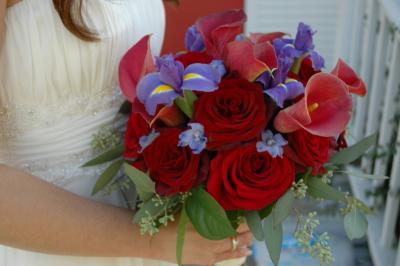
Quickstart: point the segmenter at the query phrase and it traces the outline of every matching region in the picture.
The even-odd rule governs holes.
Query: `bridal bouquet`
[[[189,222],[206,239],[217,240],[235,236],[237,226],[246,222],[257,240],[264,240],[274,264],[278,265],[282,243],[282,223],[294,210],[299,221],[294,234],[303,250],[310,253],[324,264],[329,264],[333,260],[327,234],[318,235],[315,231],[318,221],[313,213],[303,215],[294,207],[296,202],[306,198],[333,200],[343,203],[344,226],[350,239],[362,237],[367,227],[365,215],[369,210],[363,203],[346,193],[331,187],[331,177],[340,167],[356,160],[376,141],[373,135],[350,147],[346,145],[345,131],[352,114],[352,93],[362,96],[366,94],[365,84],[347,64],[340,60],[330,73],[322,72],[325,60],[314,49],[313,39],[314,31],[306,24],[300,22],[294,39],[282,32],[244,34],[242,29],[247,17],[241,9],[204,16],[188,29],[186,37],[186,51],[153,58],[149,46],[150,36],[145,36],[127,52],[120,64],[120,85],[126,97],[129,117],[123,143],[112,148],[85,165],[90,166],[112,161],[94,188],[94,194],[121,181],[125,189],[134,183],[139,198],[133,222],[140,225],[143,234],[155,235],[166,224],[179,216],[177,260],[181,259],[186,226]]]

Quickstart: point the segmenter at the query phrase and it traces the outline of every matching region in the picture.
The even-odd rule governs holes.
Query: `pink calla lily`
[[[299,101],[293,105],[279,112],[274,122],[275,129],[283,133],[289,133],[302,128],[315,135],[326,137],[337,137],[344,131],[351,117],[352,105],[352,99],[345,84],[339,79],[333,75],[326,73],[317,73],[311,77],[307,84],[304,97]]]
[[[354,70],[341,59],[339,59],[335,67],[332,71],[331,74],[335,75],[345,83],[350,93],[352,93],[356,94],[360,96],[365,96],[367,92],[365,83],[357,74]]]
[[[235,71],[239,73],[241,77],[246,79],[252,81],[256,80],[260,75],[266,71],[270,71],[277,67],[278,63],[274,47],[270,42],[266,42],[255,44],[248,40],[242,41],[233,41],[227,45],[227,49],[226,64],[231,71]]]
[[[287,34],[283,32],[271,32],[269,33],[250,33],[250,37],[249,38],[253,43],[257,44],[261,43],[268,42],[272,43],[274,39],[281,38]]]
[[[136,95],[136,88],[140,80],[147,74],[156,71],[156,67],[154,63],[153,58],[150,47],[150,35],[146,35],[140,40],[125,54],[121,60],[119,67],[119,76],[120,86],[127,99],[131,102],[134,102]]]
[[[202,36],[208,53],[216,59],[223,59],[226,44],[234,40],[238,34],[242,33],[243,24],[247,21],[247,17],[244,11],[241,9],[239,10],[232,10],[224,12],[217,13],[206,16],[202,18],[197,21],[196,26]]]

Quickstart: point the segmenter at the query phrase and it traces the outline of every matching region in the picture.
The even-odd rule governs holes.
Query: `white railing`
[[[398,117],[400,113],[400,0],[340,0],[340,9],[347,14],[339,21],[338,56],[343,57],[358,71],[365,80],[369,88],[369,92],[366,98],[357,97],[355,108],[355,115],[353,120],[350,134],[356,140],[379,131],[378,150],[373,153],[378,156],[364,157],[358,168],[367,172],[382,176],[386,175],[390,177],[388,184],[378,181],[371,182],[362,180],[356,177],[350,177],[352,188],[357,196],[376,206],[382,204],[370,218],[370,223],[368,233],[368,240],[373,261],[376,266],[400,266],[400,258],[399,231],[399,227],[400,181],[400,148],[398,144],[400,140],[400,125]],[[366,197],[366,191],[373,191],[385,185],[388,192],[383,195],[383,200],[379,201],[376,197],[371,199]],[[399,151],[395,152],[396,145]]]

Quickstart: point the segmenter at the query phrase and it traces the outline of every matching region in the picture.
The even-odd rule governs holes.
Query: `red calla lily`
[[[156,69],[150,47],[150,35],[146,35],[140,40],[131,48],[128,51],[121,60],[119,67],[119,76],[120,86],[127,99],[131,102],[134,102],[136,95],[136,88],[138,84],[142,77],[149,73],[157,71]]]
[[[333,75],[326,73],[317,73],[311,77],[305,89],[305,95],[300,101],[279,112],[274,122],[275,129],[283,133],[289,133],[302,128],[315,135],[326,137],[337,137],[340,133],[344,131],[351,117],[352,105],[352,99],[345,84],[339,79]]]
[[[270,42],[266,42],[255,44],[248,40],[243,41],[234,41],[228,44],[227,47],[226,65],[228,66],[231,71],[235,71],[239,73],[241,77],[246,79],[250,81],[254,81],[258,77],[265,71],[270,71],[278,65],[276,54],[274,48]]]
[[[242,32],[243,25],[247,21],[247,17],[244,11],[240,9],[241,10],[233,10],[212,14],[199,19],[196,24],[197,27],[202,36],[208,53],[217,59],[222,59],[224,55],[226,44],[234,40],[235,40],[236,36]]]
[[[171,127],[176,127],[185,123],[185,117],[181,110],[175,105],[170,105],[172,106],[165,106],[162,108],[160,110],[150,123],[151,126],[159,121],[162,121],[166,126]]]
[[[357,74],[354,70],[341,59],[339,59],[338,62],[335,67],[332,71],[331,73],[341,79],[346,85],[350,93],[353,93],[361,96],[365,96],[367,92],[365,83]]]

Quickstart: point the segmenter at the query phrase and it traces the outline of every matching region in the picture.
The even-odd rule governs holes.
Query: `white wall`
[[[299,22],[303,22],[311,25],[313,29],[318,31],[315,37],[316,50],[325,58],[327,68],[329,71],[336,62],[335,50],[337,42],[337,36],[339,21],[338,22],[339,12],[339,0],[246,0],[246,10],[249,18],[246,28],[246,32],[262,32],[281,31],[295,34]]]

